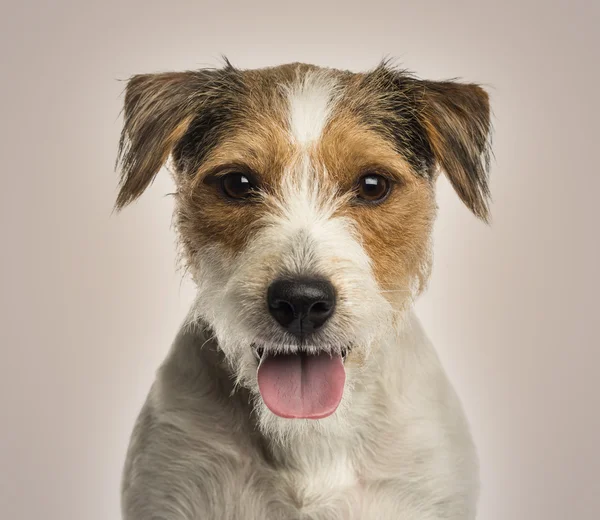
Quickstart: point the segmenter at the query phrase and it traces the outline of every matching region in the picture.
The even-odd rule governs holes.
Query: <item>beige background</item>
[[[481,453],[483,486],[481,520],[592,520],[600,518],[599,319],[598,170],[599,2],[586,1],[420,2],[381,1],[332,3],[323,1],[271,2],[68,2],[4,2],[1,13],[1,210],[0,518],[8,520],[115,520],[119,518],[118,491],[122,461],[134,418],[192,297],[192,288],[175,273],[169,178],[162,174],[138,204],[119,215],[110,215],[117,181],[113,169],[119,130],[121,79],[135,73],[216,65],[222,52],[241,68],[304,61],[358,70],[372,67],[385,55],[397,56],[406,66],[433,80],[457,76],[489,85],[496,116],[493,227],[483,226],[462,207],[444,179],[439,184],[440,215],[436,229],[436,266],[429,291],[419,304],[420,314],[464,400]]]

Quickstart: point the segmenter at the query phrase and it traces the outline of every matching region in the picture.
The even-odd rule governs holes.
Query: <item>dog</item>
[[[125,89],[123,126],[117,163],[122,177],[115,207],[119,210],[139,197],[166,164],[176,184],[174,217],[182,262],[197,286],[197,296],[159,372],[132,432],[123,475],[122,510],[124,520],[474,520],[478,494],[478,459],[462,406],[412,308],[416,297],[424,290],[431,270],[431,232],[436,213],[435,182],[442,171],[467,207],[484,222],[489,216],[490,105],[488,95],[479,85],[454,81],[425,81],[387,61],[364,74],[297,63],[260,69],[242,70],[226,62],[219,68],[132,76]]]

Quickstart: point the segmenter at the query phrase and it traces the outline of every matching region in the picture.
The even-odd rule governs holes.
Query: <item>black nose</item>
[[[290,333],[298,337],[304,337],[320,327],[330,318],[333,313],[335,305],[335,291],[333,286],[330,282],[320,279],[280,279],[273,282],[269,287],[267,297],[269,310],[273,317]]]

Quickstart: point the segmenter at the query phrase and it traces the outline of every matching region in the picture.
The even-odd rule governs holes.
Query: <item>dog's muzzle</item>
[[[336,292],[332,284],[324,279],[277,279],[268,287],[267,302],[270,314],[285,331],[299,341],[300,345],[285,349],[267,345],[252,345],[259,362],[257,376],[259,389],[264,402],[273,413],[281,417],[319,419],[334,414],[342,398],[346,377],[344,363],[347,349],[337,349],[320,348],[311,342],[311,338],[334,314],[336,302]]]

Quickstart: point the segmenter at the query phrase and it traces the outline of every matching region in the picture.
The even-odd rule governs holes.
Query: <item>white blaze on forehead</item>
[[[286,89],[289,102],[289,117],[290,131],[293,139],[298,145],[303,146],[311,143],[319,139],[328,121],[339,94],[338,82],[330,74],[322,71],[309,71]]]
[[[278,208],[277,215],[280,225],[285,226],[287,234],[292,234],[300,230],[306,230],[322,224],[332,216],[336,208],[336,199],[323,183],[321,178],[327,177],[324,169],[318,172],[307,155],[302,153],[297,160],[284,174],[280,187],[280,195],[276,203]]]

